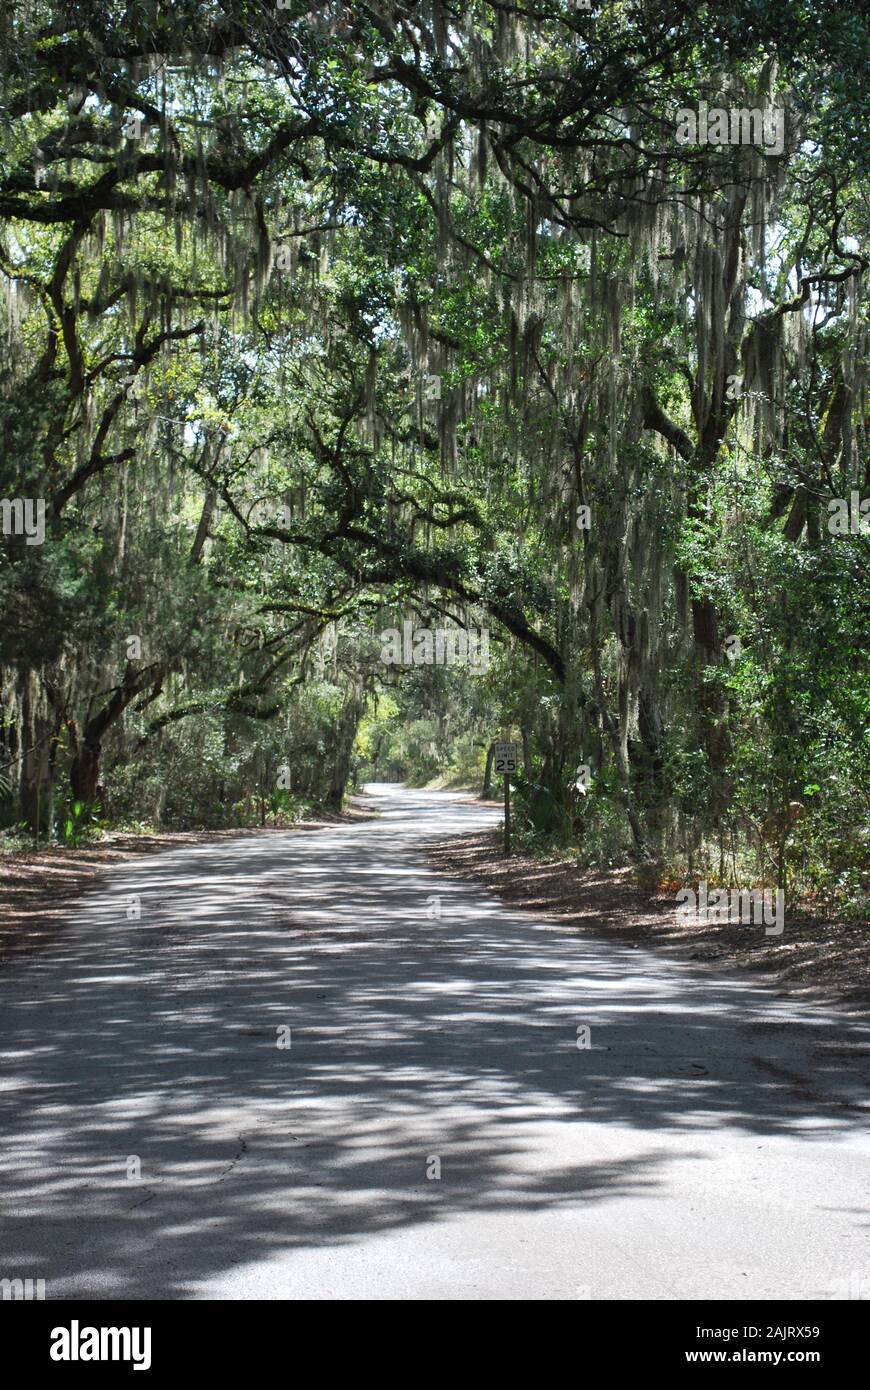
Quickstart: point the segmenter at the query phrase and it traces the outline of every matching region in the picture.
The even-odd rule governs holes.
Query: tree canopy
[[[870,206],[867,199],[870,32],[858,6],[800,0],[490,3],[113,2],[3,3],[0,207],[2,497],[45,500],[44,544],[5,528],[0,555],[0,773],[5,821],[47,833],[87,815],[170,823],[240,823],[307,798],[340,805],[350,778],[372,773],[422,777],[450,767],[481,778],[490,736],[513,729],[525,746],[520,791],[530,837],[568,836],[603,859],[757,855],[763,872],[860,903],[868,890],[870,547],[867,367]],[[489,668],[385,665],[378,635],[411,619],[416,627],[487,630]],[[591,768],[591,784],[577,796],[577,766]]]

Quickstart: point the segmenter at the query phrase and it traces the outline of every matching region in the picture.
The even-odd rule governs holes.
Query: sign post
[[[504,851],[506,856],[510,856],[511,852],[510,829],[510,778],[506,775],[504,781],[504,801],[505,813],[504,836]]]
[[[504,778],[504,798],[505,812],[504,835],[504,853],[509,856],[511,852],[510,827],[510,775],[517,771],[517,744],[513,742],[494,741],[494,770],[496,775],[502,774]]]

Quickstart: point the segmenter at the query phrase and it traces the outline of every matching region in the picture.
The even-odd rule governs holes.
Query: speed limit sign
[[[518,763],[517,752],[517,744],[513,742],[494,742],[494,774],[507,776],[516,772]]]

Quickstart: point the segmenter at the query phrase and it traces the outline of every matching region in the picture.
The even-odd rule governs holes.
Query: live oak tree
[[[366,641],[403,614],[493,628],[494,674],[483,710],[468,680],[452,683],[432,729],[449,759],[449,709],[472,711],[479,740],[504,721],[522,731],[528,776],[565,806],[578,761],[595,765],[594,793],[578,823],[626,828],[634,853],[694,853],[712,836],[722,857],[740,839],[770,858],[763,828],[798,799],[847,865],[861,854],[843,819],[867,761],[867,687],[854,672],[867,652],[867,537],[829,533],[827,502],[870,491],[866,442],[867,249],[866,148],[868,37],[857,16],[832,3],[630,4],[422,4],[6,5],[0,264],[5,285],[3,494],[47,499],[47,544],[38,552],[6,537],[1,582],[12,613],[1,643],[4,749],[19,778],[17,815],[36,824],[38,792],[66,774],[74,802],[111,804],[111,786],[99,793],[104,752],[125,766],[124,807],[176,756],[208,767],[212,793],[197,779],[199,808],[269,784],[280,747],[298,745],[297,786],[340,805],[361,723],[395,682],[366,652]],[[782,146],[679,143],[677,112],[719,108],[776,113]],[[332,722],[334,758],[318,780],[307,771],[321,762],[321,713]]]

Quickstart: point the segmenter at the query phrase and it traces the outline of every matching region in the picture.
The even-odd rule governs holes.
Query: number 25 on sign
[[[512,742],[494,741],[494,770],[496,775],[504,776],[504,802],[505,808],[504,841],[505,854],[509,856],[511,852],[510,837],[510,775],[517,772],[517,744]]]
[[[517,744],[512,742],[502,742],[496,741],[494,745],[494,770],[496,775],[507,776],[516,772],[517,768]]]

